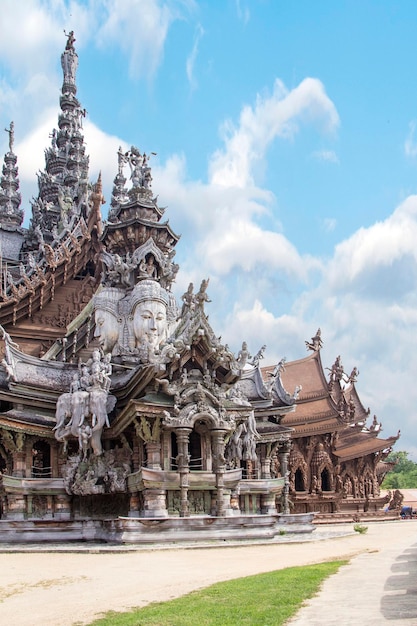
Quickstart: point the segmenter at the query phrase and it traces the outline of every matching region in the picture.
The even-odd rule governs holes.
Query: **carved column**
[[[161,443],[153,441],[147,441],[145,445],[146,445],[147,459],[147,467],[151,469],[160,470],[161,468]]]
[[[25,451],[15,450],[12,455],[13,459],[13,476],[20,477],[26,477],[26,455]]]
[[[180,517],[187,517],[190,515],[189,510],[188,498],[189,476],[189,435],[192,429],[186,428],[181,428],[176,431],[178,454],[177,460],[179,476],[180,476],[180,497],[181,501],[180,506]]]
[[[288,462],[291,445],[291,441],[286,441],[280,446],[278,455],[279,457],[281,468],[281,474],[285,479],[282,495],[282,512],[285,516],[290,514],[289,499],[289,479]]]
[[[271,478],[271,455],[272,449],[271,443],[267,443],[262,446],[261,453],[261,477],[265,479]]]
[[[217,516],[222,517],[226,516],[227,512],[230,511],[230,493],[226,499],[226,496],[224,486],[225,460],[224,452],[225,450],[225,444],[224,439],[226,430],[214,430],[212,434],[213,458],[214,462],[214,471],[216,475],[217,507]]]

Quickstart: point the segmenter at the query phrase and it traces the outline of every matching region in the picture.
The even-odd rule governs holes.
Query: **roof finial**
[[[6,128],[5,131],[6,132],[9,134],[9,150],[12,154],[13,153],[14,141],[14,122],[12,121],[11,120],[9,129]]]
[[[64,28],[64,33],[67,38],[66,48],[64,49],[69,50],[74,50],[74,44],[76,40],[74,35],[74,31],[72,30],[67,34]]]
[[[311,342],[305,340],[305,344],[308,351],[309,350],[317,352],[322,348],[323,344],[321,337],[321,330],[319,327],[318,329],[315,336],[311,338]]]

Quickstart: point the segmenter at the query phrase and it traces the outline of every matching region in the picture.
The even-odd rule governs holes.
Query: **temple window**
[[[305,491],[305,487],[303,474],[301,470],[297,469],[295,473],[295,490],[298,491]]]
[[[322,491],[331,491],[331,484],[329,470],[326,468],[322,471],[321,476],[321,485]]]

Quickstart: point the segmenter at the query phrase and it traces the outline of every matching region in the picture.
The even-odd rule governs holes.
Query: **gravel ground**
[[[353,524],[321,527],[303,538],[286,536],[267,544],[236,545],[171,547],[166,549],[104,546],[83,544],[70,546],[35,546],[19,549],[14,546],[0,546],[0,623],[21,626],[70,626],[87,624],[108,610],[121,611],[143,606],[151,602],[168,600],[216,582],[289,567],[354,556],[365,553],[376,554],[388,545],[401,547],[416,540],[417,521],[403,521],[370,523],[366,535],[353,532]]]

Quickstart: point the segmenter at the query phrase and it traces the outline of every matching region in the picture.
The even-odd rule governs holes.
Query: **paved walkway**
[[[388,541],[383,543],[378,550],[370,550],[355,557],[335,575],[326,580],[319,595],[309,601],[306,606],[300,610],[295,618],[289,622],[290,626],[378,626],[385,624],[402,626],[417,625],[417,521],[400,521],[391,526]]]
[[[71,626],[87,624],[104,612],[110,610],[122,611],[154,601],[167,600],[216,582],[283,568],[348,557],[351,562],[326,582],[320,594],[298,613],[290,626],[370,626],[384,624],[417,625],[417,520],[369,523],[368,533],[361,535],[353,532],[353,525],[318,528],[305,542],[291,543],[288,534],[272,544],[183,549],[173,548],[168,550],[103,547],[84,544],[77,546],[33,546],[31,551],[15,552],[16,547],[0,546],[0,623],[18,626]]]

